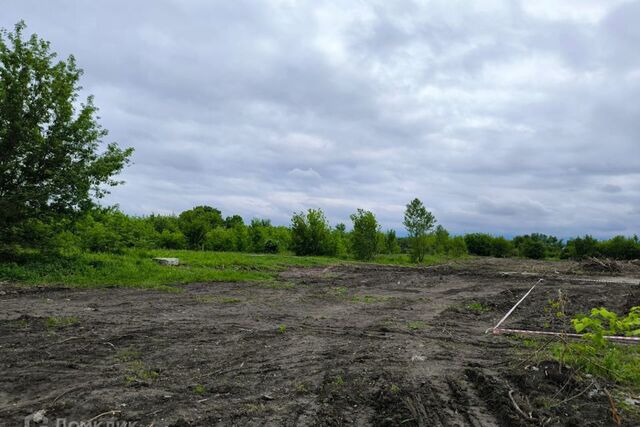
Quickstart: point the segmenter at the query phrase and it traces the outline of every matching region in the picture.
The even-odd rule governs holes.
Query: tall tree
[[[377,248],[377,242],[379,227],[376,219],[373,213],[359,208],[356,213],[349,216],[353,222],[352,241],[352,248],[355,258],[361,260],[371,260],[375,255]]]
[[[183,211],[179,216],[179,222],[180,228],[184,235],[190,248],[195,249],[204,249],[204,245],[206,234],[213,229],[224,224],[220,210],[209,206],[197,206],[189,210]]]
[[[411,248],[411,256],[414,261],[418,262],[422,262],[426,253],[427,245],[427,235],[432,229],[436,222],[434,215],[426,209],[422,202],[417,197],[406,205],[403,223],[409,235]]]
[[[121,149],[114,143],[103,145],[101,140],[108,134],[97,121],[97,111],[91,96],[82,104],[78,104],[79,81],[82,73],[73,56],[57,61],[49,43],[34,34],[27,39],[23,38],[25,23],[20,21],[12,32],[0,29],[0,244],[16,243],[22,239],[22,243],[37,243],[24,238],[26,226],[71,216],[91,208],[96,200],[107,194],[106,187],[122,183],[112,178],[128,163],[132,149]]]
[[[335,255],[335,250],[331,243],[331,230],[322,210],[309,209],[305,215],[303,212],[296,213],[292,216],[291,233],[291,247],[296,255]]]

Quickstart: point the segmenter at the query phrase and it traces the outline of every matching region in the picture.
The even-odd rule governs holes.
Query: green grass
[[[426,326],[425,322],[421,321],[412,321],[407,323],[407,326],[410,330],[415,331],[424,329]]]
[[[412,262],[408,254],[379,254],[381,255],[376,255],[372,262],[377,264],[392,265],[415,266],[427,266],[441,264],[449,262],[449,261],[467,259],[471,256],[457,257],[442,254],[426,255],[422,263],[416,263]]]
[[[45,325],[49,328],[60,328],[68,326],[72,326],[78,324],[79,320],[75,317],[49,317],[45,319]]]
[[[602,347],[595,347],[588,342],[574,342],[567,344],[556,344],[552,349],[552,353],[556,359],[566,364],[589,374],[606,378],[619,384],[629,386],[636,392],[640,391],[640,346],[636,345],[612,344]]]
[[[357,303],[371,304],[385,302],[389,301],[392,298],[388,296],[360,295],[354,295],[351,299],[352,302]]]
[[[60,285],[70,287],[123,287],[148,288],[172,291],[180,291],[175,285],[198,282],[262,282],[266,286],[276,289],[288,289],[294,287],[292,283],[276,281],[277,273],[293,267],[319,267],[347,263],[351,261],[328,257],[302,257],[280,254],[276,255],[182,250],[150,250],[132,249],[120,254],[98,253],[83,253],[78,255],[65,257],[40,256],[36,251],[23,253],[21,262],[0,262],[0,280],[28,285]],[[408,255],[379,255],[372,262],[392,265],[417,265],[410,262]],[[455,258],[442,255],[428,255],[421,265],[429,265],[447,262]],[[181,266],[170,266],[160,265],[153,261],[153,257],[166,257],[179,258]]]
[[[308,267],[329,265],[345,262],[334,258],[322,257],[300,257],[284,255],[261,255],[226,252],[207,252],[180,250],[131,250],[122,254],[86,253],[74,257],[42,258],[35,255],[20,263],[0,263],[0,281],[15,282],[30,285],[62,285],[72,287],[111,287],[116,286],[142,288],[152,288],[173,291],[180,290],[172,285],[199,282],[273,282],[278,272],[294,267]],[[153,261],[153,257],[178,257],[182,265],[176,267],[160,265]]]
[[[477,314],[481,314],[486,312],[491,311],[491,308],[482,304],[482,303],[477,302],[473,302],[465,306],[466,310]]]

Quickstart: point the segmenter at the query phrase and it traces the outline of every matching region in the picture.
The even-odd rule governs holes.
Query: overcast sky
[[[363,1],[211,1],[197,0],[56,1],[3,0],[0,27],[11,28],[21,18],[63,56],[73,53],[84,70],[84,94],[93,94],[110,141],[135,148],[134,163],[121,176],[128,183],[113,190],[107,203],[118,203],[123,211],[134,214],[176,213],[202,203],[215,206],[227,214],[271,218],[276,224],[288,224],[292,211],[321,206],[332,223],[345,222],[356,208],[372,209],[384,227],[401,230],[404,205],[415,196],[423,200],[444,226],[453,232],[484,231],[508,235],[539,231],[565,237],[589,232],[601,237],[640,232],[640,1],[592,0],[367,2]]]

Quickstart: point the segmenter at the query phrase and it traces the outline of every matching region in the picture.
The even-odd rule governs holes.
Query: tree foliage
[[[331,230],[322,210],[320,209],[309,209],[306,214],[300,212],[293,215],[291,226],[291,249],[298,255],[333,255],[335,252],[335,246],[332,241]]]
[[[352,214],[350,217],[353,223],[352,240],[352,250],[355,258],[359,260],[371,260],[377,252],[378,240],[378,233],[379,227],[376,219],[373,213],[359,208],[356,213]]]
[[[432,229],[436,221],[432,213],[428,211],[419,199],[415,197],[406,207],[403,223],[410,237],[411,251],[411,256],[414,261],[422,262],[426,253],[427,247],[427,241],[426,237],[428,232]]]
[[[24,39],[25,23],[19,22],[13,32],[0,30],[0,244],[22,243],[27,244],[37,243],[23,232],[29,223],[39,222],[46,223],[86,211],[94,205],[94,200],[103,197],[107,192],[106,187],[120,184],[113,178],[128,162],[133,149],[121,149],[114,142],[103,147],[102,140],[108,134],[97,121],[97,109],[91,96],[82,104],[78,103],[79,81],[82,73],[73,56],[58,62],[48,43],[36,35]]]

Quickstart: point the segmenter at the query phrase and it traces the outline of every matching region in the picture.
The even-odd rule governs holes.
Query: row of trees
[[[290,226],[275,226],[267,219],[254,219],[247,223],[238,215],[223,217],[221,210],[208,206],[199,206],[176,215],[153,215],[145,217],[129,216],[113,208],[95,208],[81,216],[54,221],[32,219],[21,224],[17,245],[34,247],[47,251],[75,252],[82,251],[119,253],[129,248],[151,249],[155,248],[264,253],[292,252],[300,256],[319,255],[370,260],[379,254],[408,254],[414,262],[422,262],[427,254],[445,254],[452,257],[470,255],[500,257],[523,257],[535,259],[554,258],[567,258],[580,259],[592,256],[600,256],[618,259],[640,259],[640,243],[637,237],[628,238],[621,236],[601,241],[589,236],[572,239],[565,242],[555,237],[537,233],[515,237],[511,240],[482,233],[472,233],[461,236],[451,236],[445,228],[436,224],[436,219],[417,198],[407,204],[404,220],[407,236],[398,238],[394,230],[382,231],[374,213],[359,208],[350,218],[352,223],[350,232],[345,224],[330,225],[321,209],[310,209],[293,215]]]

